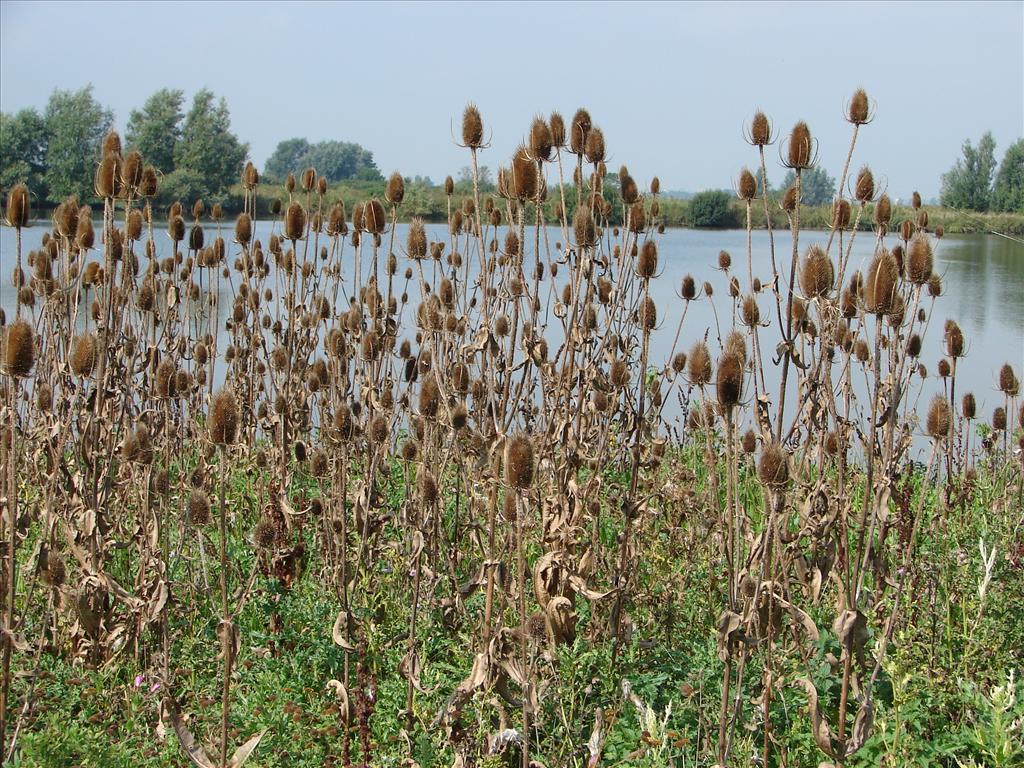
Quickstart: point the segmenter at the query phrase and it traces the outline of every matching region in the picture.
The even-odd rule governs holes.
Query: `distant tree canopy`
[[[182,129],[184,94],[181,90],[161,89],[154,93],[146,102],[141,110],[132,110],[127,124],[125,139],[129,150],[137,150],[141,152],[146,162],[152,165],[161,173],[171,173],[175,167],[175,150],[182,138]]]
[[[374,181],[384,179],[374,161],[372,153],[356,143],[328,140],[312,144],[303,138],[292,138],[279,143],[264,167],[265,176],[275,180],[282,180],[290,173],[298,174],[307,168],[315,168],[318,174],[331,182],[350,180]]]
[[[1024,213],[1024,137],[1010,145],[1007,150],[996,174],[992,195],[991,206],[993,210],[1009,212]]]
[[[836,186],[836,180],[823,168],[818,166],[803,170],[801,174],[801,202],[805,205],[817,206],[831,203],[837,191]],[[795,183],[795,172],[790,170],[783,180],[780,191],[783,192]]]
[[[205,89],[196,93],[189,113],[183,113],[184,95],[180,90],[163,89],[153,94],[139,110],[132,110],[125,130],[125,149],[141,151],[145,162],[164,174],[159,185],[159,200],[218,199],[238,180],[249,149],[230,131],[230,119],[226,103]],[[73,194],[83,203],[94,198],[93,182],[103,136],[113,127],[113,113],[94,99],[91,85],[77,91],[54,90],[42,115],[32,108],[0,116],[0,184],[6,189],[20,181],[27,182],[33,200],[57,204]]]
[[[696,227],[721,228],[736,224],[730,206],[730,202],[733,196],[723,190],[710,190],[696,193],[689,202],[689,222],[691,226]]]
[[[996,167],[996,163],[994,155],[995,145],[991,132],[986,132],[975,147],[968,138],[962,146],[962,156],[942,178],[941,203],[945,206],[976,211],[989,211],[992,194],[992,182]]]

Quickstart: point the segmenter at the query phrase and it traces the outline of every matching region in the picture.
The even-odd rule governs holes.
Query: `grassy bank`
[[[1024,661],[1024,538],[1019,519],[1020,488],[1009,488],[995,466],[982,465],[977,483],[953,510],[917,474],[909,504],[926,492],[925,538],[911,576],[914,604],[899,625],[880,679],[873,737],[849,765],[1010,765],[1022,755],[1019,720],[1024,714],[1024,691],[1019,672]],[[597,712],[603,715],[601,766],[710,764],[722,687],[714,631],[721,600],[716,547],[701,533],[715,522],[693,515],[689,502],[666,495],[650,504],[646,553],[637,577],[632,631],[617,660],[597,638],[602,614],[582,604],[574,643],[538,651],[552,678],[540,696],[538,719],[552,735],[534,745],[548,765],[584,765]],[[327,681],[344,677],[345,652],[330,639],[340,600],[324,583],[320,521],[310,520],[302,534],[307,553],[288,587],[272,575],[266,552],[252,541],[269,478],[254,470],[237,473],[230,486],[230,584],[249,591],[244,610],[236,617],[243,639],[235,674],[239,695],[232,712],[232,742],[267,729],[252,766],[340,766],[344,762],[338,699]],[[372,571],[362,574],[356,614],[367,635],[360,654],[373,704],[368,724],[373,766],[401,766],[409,756],[424,768],[454,763],[450,739],[430,724],[470,672],[472,635],[483,608],[483,595],[475,591],[452,616],[452,586],[442,572],[425,581],[420,621],[432,628],[424,638],[411,744],[403,738],[406,680],[400,672],[411,609],[399,521],[404,497],[402,469],[396,465],[387,477],[382,556]],[[20,665],[14,695],[20,702],[32,686],[35,698],[21,737],[17,765],[50,768],[75,765],[121,768],[182,765],[181,747],[161,719],[162,679],[147,651],[126,648],[99,669],[70,663],[45,651],[36,665]],[[169,598],[175,694],[201,742],[215,740],[210,711],[219,707],[217,636],[203,579],[216,583],[219,568],[194,549],[169,574],[176,587]],[[788,766],[816,766],[820,755],[799,713],[808,705],[803,690],[788,684],[779,688],[774,738]],[[651,480],[667,487],[690,475],[697,495],[710,484],[700,451],[672,453]],[[488,722],[509,705],[494,691],[475,695],[465,708],[467,721]],[[840,653],[835,634],[825,629],[807,653],[825,668]],[[754,510],[762,495],[751,465],[742,467],[742,495]],[[759,753],[755,737],[740,734],[733,752],[739,765]],[[618,517],[606,509],[599,536],[610,544],[622,532]],[[444,530],[451,532],[470,511],[447,498]],[[317,479],[295,466],[296,486],[312,496],[323,492]],[[109,569],[115,579],[130,582],[133,565],[128,558]],[[44,629],[42,605],[25,622],[28,636]],[[217,530],[199,529],[209,554],[217,551]],[[474,579],[475,565],[465,562],[456,574],[459,584]],[[823,705],[834,708],[839,691],[822,685]],[[988,572],[979,543],[996,555]],[[754,702],[742,704],[747,718],[756,715]],[[747,670],[752,681],[760,678],[756,663]],[[504,620],[517,624],[511,602]],[[530,548],[531,565],[543,554]],[[797,662],[785,676],[802,674]],[[498,757],[482,765],[505,765]]]

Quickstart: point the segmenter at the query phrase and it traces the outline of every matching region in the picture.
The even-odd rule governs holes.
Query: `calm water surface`
[[[996,386],[997,369],[1005,362],[1011,362],[1019,376],[1024,376],[1024,244],[994,235],[949,235],[937,243],[935,265],[943,280],[943,295],[936,302],[924,341],[922,361],[932,373],[942,355],[942,325],[947,318],[957,319],[966,335],[968,353],[958,370],[957,392],[974,391],[980,414],[987,416],[1003,399]],[[651,360],[656,366],[667,360],[684,303],[676,296],[682,277],[689,273],[699,281],[710,280],[715,288],[715,304],[723,329],[731,323],[727,276],[717,269],[719,250],[730,251],[734,272],[746,286],[747,262],[747,235],[743,230],[716,231],[672,229],[659,236],[659,277],[652,282],[652,295],[658,306],[659,327],[652,336]],[[715,319],[710,302],[703,298],[690,304],[678,349],[685,350],[709,329],[714,338]],[[11,318],[15,299],[8,280],[15,261],[15,231],[5,227],[0,232],[0,303]],[[753,233],[753,274],[768,285],[771,271],[767,231]],[[864,269],[873,252],[874,238],[869,232],[857,234],[847,274],[856,268]],[[23,252],[39,247],[47,225],[40,223],[23,232]],[[776,251],[780,269],[789,263],[791,244],[788,232],[776,233]],[[772,298],[766,291],[759,298],[762,317],[775,324]],[[801,233],[800,253],[813,243],[825,244],[826,233]],[[932,375],[925,383],[919,397],[923,403],[943,385]],[[449,240],[444,225],[430,225],[427,232],[432,239]],[[162,256],[170,253],[170,240],[160,231],[155,239]],[[255,234],[266,243],[272,230],[268,222],[259,222]],[[400,224],[396,233],[396,252],[401,253],[408,227]],[[556,227],[548,230],[551,249],[560,237]],[[762,329],[761,339],[777,338],[777,329]],[[551,343],[557,343],[557,333],[550,327],[547,334]],[[210,242],[215,235],[213,226],[206,226],[206,238]],[[231,303],[226,299],[221,300],[221,311]],[[528,236],[527,253],[532,249],[532,236]],[[230,226],[222,233],[230,241]],[[350,245],[346,250],[348,260],[353,257]],[[559,277],[559,289],[564,281],[564,270]],[[346,269],[346,277],[351,283],[351,271]],[[921,304],[929,310],[930,299]]]

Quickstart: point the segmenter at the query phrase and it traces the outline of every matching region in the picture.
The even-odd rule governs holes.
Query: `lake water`
[[[937,243],[935,269],[943,278],[943,294],[936,302],[920,357],[932,375],[942,355],[942,332],[945,319],[957,319],[966,337],[967,355],[958,367],[957,392],[973,391],[977,399],[979,416],[989,417],[993,408],[1004,401],[996,385],[998,370],[1005,361],[1012,364],[1018,376],[1024,378],[1024,244],[994,235],[949,235]],[[652,281],[652,295],[658,306],[659,328],[652,334],[651,363],[658,366],[667,360],[684,302],[676,296],[684,274],[693,274],[699,287],[705,279],[713,282],[715,304],[723,328],[731,322],[727,275],[717,269],[719,251],[726,250],[732,255],[733,271],[746,286],[747,262],[747,235],[743,230],[719,231],[672,229],[659,236],[659,277]],[[15,306],[9,278],[15,259],[15,231],[5,227],[0,232],[0,303],[11,318]],[[713,338],[715,318],[709,301],[702,299],[690,304],[678,349],[685,350],[710,327]],[[767,285],[771,276],[767,231],[753,232],[753,273]],[[857,234],[847,275],[855,268],[865,268],[873,253],[874,236],[864,232]],[[23,252],[39,247],[47,225],[41,223],[23,231]],[[791,244],[788,232],[777,232],[776,251],[780,269],[788,267]],[[939,379],[930,374],[919,397],[922,404],[943,387]],[[801,255],[813,242],[824,245],[828,233],[801,232]],[[772,297],[766,292],[759,297],[762,318],[775,323]],[[429,238],[449,241],[444,225],[428,225]],[[170,241],[161,229],[155,239],[161,256],[170,253]],[[271,232],[270,222],[259,222],[254,233],[266,243]],[[400,224],[396,233],[396,252],[401,253],[408,227]],[[761,339],[778,339],[776,328],[763,329]],[[551,249],[560,237],[557,228],[548,228]],[[213,226],[206,226],[207,242],[214,238]],[[527,233],[527,254],[532,252],[532,234]],[[231,228],[226,225],[224,235],[230,242]],[[222,309],[231,305],[226,298],[220,302]],[[560,287],[566,273],[561,272],[558,279]],[[346,250],[349,260],[353,252],[350,246]],[[238,246],[228,246],[232,255]],[[930,309],[930,299],[921,305]]]

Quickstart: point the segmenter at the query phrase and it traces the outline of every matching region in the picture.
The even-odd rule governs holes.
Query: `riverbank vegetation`
[[[176,201],[158,222],[159,173],[114,132],[104,135],[89,183],[101,205],[70,196],[57,206],[40,249],[21,252],[32,197],[24,184],[13,185],[3,215],[17,236],[11,274],[16,300],[0,313],[2,513],[0,744],[10,765],[213,766],[729,766],[1018,765],[1023,755],[1024,529],[1019,359],[992,371],[992,392],[966,392],[958,381],[972,343],[943,302],[939,224],[918,199],[901,215],[860,162],[840,168],[826,235],[809,242],[801,179],[815,165],[817,141],[804,121],[783,132],[761,111],[750,117],[729,208],[746,228],[773,212],[765,158],[778,150],[792,176],[766,246],[722,253],[702,273],[683,277],[670,304],[651,297],[667,255],[659,249],[668,205],[657,178],[641,187],[624,165],[608,173],[606,136],[586,109],[532,120],[525,143],[495,172],[493,191],[480,188],[485,118],[470,104],[461,119],[469,185],[444,189],[445,234],[433,242],[418,217],[399,240],[395,228],[414,191],[399,173],[353,199],[311,167],[270,186],[250,163],[241,170],[241,213],[196,198]],[[875,108],[860,90],[848,102],[851,158]],[[861,237],[875,246],[863,273],[850,258]],[[656,332],[674,338],[664,359],[650,353]],[[688,307],[709,304],[715,322],[697,325]],[[265,242],[252,233],[264,216],[275,223]]]

